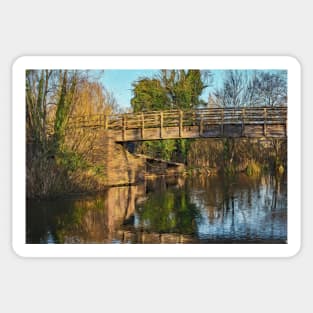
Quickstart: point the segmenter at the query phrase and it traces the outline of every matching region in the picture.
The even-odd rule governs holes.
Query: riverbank
[[[285,155],[286,145],[281,141],[259,141],[247,139],[238,140],[218,139],[214,140],[202,139],[193,141],[186,151],[187,158],[185,162],[166,161],[153,155],[134,154],[129,152],[126,145],[116,143],[106,130],[93,130],[75,129],[67,132],[62,148],[54,152],[52,143],[48,143],[44,150],[32,143],[27,143],[27,198],[55,198],[65,196],[69,194],[96,193],[113,186],[121,186],[137,184],[147,179],[151,180],[160,177],[193,176],[213,176],[219,173],[228,176],[232,176],[238,173],[244,173],[248,176],[258,176],[262,173],[270,173],[283,174],[286,170],[286,162]]]

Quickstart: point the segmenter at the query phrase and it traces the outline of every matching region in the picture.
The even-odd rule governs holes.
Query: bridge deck
[[[254,107],[250,108],[227,108],[199,109],[186,111],[178,110],[158,111],[122,114],[106,115],[95,115],[76,117],[70,117],[68,124],[68,128],[101,128],[109,131],[112,136],[119,142],[149,140],[164,139],[187,138],[202,138],[237,137],[275,137],[282,138],[287,137],[287,107]]]

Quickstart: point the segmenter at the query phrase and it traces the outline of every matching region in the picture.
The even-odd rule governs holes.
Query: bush
[[[60,165],[61,165],[66,169],[72,172],[73,172],[79,169],[86,169],[88,165],[87,163],[82,156],[77,153],[71,152],[61,152],[57,157],[57,159]]]
[[[277,168],[277,173],[281,175],[284,173],[284,166],[280,164]]]
[[[261,167],[260,164],[253,160],[250,160],[248,163],[248,164],[246,168],[246,174],[249,176],[256,176],[260,175],[261,171]]]
[[[68,183],[68,179],[67,170],[61,166],[57,164],[54,158],[41,157],[34,159],[31,163],[27,164],[26,186],[27,194],[27,198],[42,198],[49,197],[52,195],[58,195],[62,193],[67,189]]]
[[[236,173],[236,169],[234,165],[232,164],[228,165],[224,168],[224,173],[228,176],[234,176]]]

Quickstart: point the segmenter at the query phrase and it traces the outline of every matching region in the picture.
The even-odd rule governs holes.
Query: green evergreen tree
[[[151,78],[143,78],[133,84],[133,97],[130,101],[134,112],[175,109],[187,110],[198,106],[203,102],[200,98],[203,91],[207,86],[205,83],[207,77],[199,70],[161,70],[157,77]],[[141,144],[139,148],[142,152],[147,153],[155,157],[161,157],[168,160],[175,158],[180,161],[186,161],[187,149],[188,146],[184,140],[163,140],[161,141],[155,141],[151,142],[147,141]]]

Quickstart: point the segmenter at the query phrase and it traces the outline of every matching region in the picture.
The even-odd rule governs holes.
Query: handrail
[[[181,110],[166,110],[142,112],[105,115],[107,114],[97,114],[81,116],[70,116],[68,120],[67,128],[102,128],[108,130],[121,130],[124,132],[130,129],[141,129],[143,134],[145,129],[151,128],[178,127],[181,133],[183,126],[198,126],[203,130],[204,125],[219,125],[222,127],[228,124],[242,124],[244,128],[244,124],[264,124],[264,130],[266,133],[266,125],[273,124],[287,124],[287,107],[240,107],[208,108]],[[53,130],[53,124],[49,125]]]

